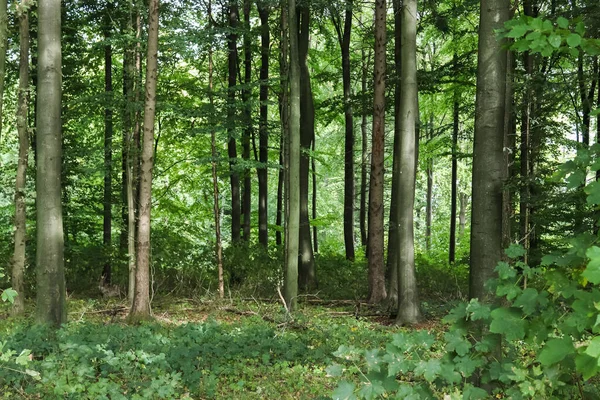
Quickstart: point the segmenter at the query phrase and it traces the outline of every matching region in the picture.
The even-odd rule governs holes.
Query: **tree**
[[[398,149],[399,161],[398,191],[398,246],[397,250],[398,268],[398,310],[396,324],[416,324],[421,318],[415,270],[414,251],[414,208],[415,186],[418,145],[416,130],[419,112],[418,108],[417,67],[416,57],[417,17],[417,0],[404,0],[402,10],[402,21],[401,26],[402,38],[401,57],[402,65],[401,69],[400,134],[400,145]]]
[[[289,311],[293,311],[297,306],[299,249],[300,223],[300,128],[300,62],[298,45],[298,26],[296,12],[296,0],[288,0],[288,27],[290,47],[289,75],[290,89],[289,101],[290,105],[288,140],[289,168],[287,176],[288,180],[287,185],[289,192],[287,198],[288,203],[286,219],[285,244],[286,248],[284,278],[284,298]]]
[[[243,69],[243,86],[241,95],[242,99],[243,118],[242,149],[242,157],[246,166],[250,161],[250,149],[251,139],[253,135],[252,118],[252,107],[251,100],[252,90],[250,86],[252,77],[252,41],[250,35],[250,12],[251,4],[250,0],[243,0],[243,7],[244,28],[243,33],[243,52],[244,56]],[[250,240],[251,216],[251,200],[252,196],[250,168],[244,166],[243,177],[242,204],[243,223],[243,233],[242,238],[245,242]]]
[[[141,160],[139,203],[138,243],[136,257],[137,264],[136,268],[134,297],[129,316],[130,321],[136,321],[150,318],[150,251],[151,247],[150,238],[150,223],[152,200],[152,173],[154,161],[154,130],[156,106],[156,92],[158,76],[158,34],[159,0],[150,0],[149,5],[148,42],[147,49],[145,97],[143,128],[143,138]]]
[[[259,129],[259,158],[260,166],[257,170],[259,195],[258,214],[259,236],[259,243],[266,247],[268,244],[268,173],[267,167],[268,161],[268,145],[269,135],[268,124],[269,62],[270,50],[269,5],[262,0],[257,0],[257,7],[261,23],[261,56],[260,79],[260,89],[259,98],[260,102]]]
[[[36,146],[37,152],[37,169],[36,173],[37,243],[36,261],[37,269],[37,296],[36,317],[38,322],[57,326],[66,322],[64,262],[64,242],[61,191],[62,120],[61,115],[62,82],[61,41],[61,5],[59,0],[39,0],[38,5],[38,57]]]
[[[369,289],[368,302],[377,304],[386,298],[384,259],[384,207],[383,203],[384,187],[384,160],[385,98],[386,48],[386,0],[375,0],[375,53],[374,57],[375,65],[374,86],[372,143],[369,200],[368,233],[368,273]]]
[[[351,76],[350,53],[350,44],[352,24],[353,8],[353,0],[345,0],[345,16],[343,22],[343,28],[341,19],[335,9],[330,9],[332,22],[335,28],[341,51],[342,61],[343,90],[345,122],[344,159],[344,240],[346,255],[346,259],[353,261],[355,257],[354,244],[354,176],[354,130],[353,113],[351,101]]]
[[[8,25],[7,0],[0,0],[0,116],[2,116],[2,112],[4,103],[4,98],[6,63],[7,47]],[[0,137],[2,132],[2,118],[0,118]]]
[[[12,271],[12,287],[18,294],[13,304],[12,315],[22,315],[25,309],[24,296],[24,278],[26,255],[26,208],[25,195],[27,166],[28,162],[29,134],[28,108],[29,104],[29,9],[31,5],[30,0],[22,0],[17,6],[17,16],[19,20],[20,53],[19,60],[19,78],[17,120],[17,128],[19,140],[19,153],[15,189],[15,216],[14,247]]]
[[[470,278],[469,289],[471,298],[477,298],[481,301],[488,299],[490,295],[484,285],[494,274],[494,270],[502,255],[502,189],[504,178],[504,156],[503,152],[507,56],[502,42],[497,39],[495,30],[502,29],[509,16],[509,0],[482,0],[480,14],[476,104],[472,187],[472,207],[470,265]]]

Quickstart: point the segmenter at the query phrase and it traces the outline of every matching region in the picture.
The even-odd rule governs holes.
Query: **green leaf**
[[[600,358],[600,336],[595,336],[590,342],[585,351],[585,355],[586,354],[596,359]]]
[[[475,400],[486,399],[490,396],[489,395],[486,390],[473,386],[469,384],[465,384],[465,388],[463,392],[463,400]]]
[[[338,386],[332,394],[332,398],[335,400],[355,400],[358,398],[354,395],[355,385],[346,381],[342,381]]]
[[[516,307],[519,307],[523,309],[524,313],[530,315],[535,311],[537,305],[538,293],[537,289],[531,288],[527,288],[517,297],[513,305]]]
[[[492,322],[490,325],[490,332],[506,335],[505,336],[508,341],[523,339],[525,335],[526,321],[522,319],[521,311],[513,308],[497,308],[491,312]]]
[[[426,361],[420,361],[417,365],[414,372],[419,375],[423,375],[425,379],[429,382],[431,382],[437,378],[441,371],[441,363],[439,359],[430,359]]]
[[[467,307],[467,311],[471,313],[470,317],[472,321],[483,320],[490,318],[490,306],[486,304],[479,303],[478,299],[472,299],[469,303]]]
[[[548,38],[548,41],[552,47],[557,48],[559,48],[562,42],[562,40],[561,36],[553,33],[554,34],[550,34]]]
[[[509,245],[509,246],[505,251],[505,253],[509,258],[514,259],[524,256],[526,252],[525,248],[521,245],[515,244],[514,243]]]
[[[496,273],[497,272],[500,279],[504,280],[512,278],[515,278],[517,274],[516,270],[511,266],[507,263],[502,261],[497,263],[499,264],[495,268]]]
[[[326,368],[326,372],[328,377],[341,377],[343,373],[344,369],[342,365],[335,363]]]
[[[375,349],[371,350],[365,351],[365,359],[368,370],[378,372],[380,371],[381,362],[381,358],[379,357],[379,353],[380,353],[379,349]]]
[[[372,400],[377,398],[385,393],[386,391],[381,382],[377,380],[371,380],[365,384],[360,388],[358,392],[359,398],[368,400]]]
[[[584,36],[585,32],[585,24],[581,21],[577,23],[575,29],[575,33],[576,31],[579,35]]]
[[[575,358],[575,363],[577,371],[581,373],[584,379],[587,380],[594,376],[598,373],[598,359],[590,356],[584,353],[579,353]]]
[[[24,349],[15,360],[15,363],[19,365],[26,366],[30,361],[30,356],[31,352],[30,350]]]
[[[41,380],[41,377],[39,372],[34,370],[26,369],[25,372],[28,376],[30,376],[36,380]]]
[[[591,205],[595,205],[600,204],[600,182],[596,181],[593,181],[585,187],[585,192],[588,196],[587,197],[587,203]]]
[[[446,348],[447,351],[452,351],[456,352],[459,356],[463,356],[469,353],[472,345],[465,337],[465,332],[459,329],[454,329],[456,330],[451,330],[444,335],[444,337],[447,343]]]
[[[584,277],[590,282],[594,284],[600,283],[600,248],[596,246],[592,246],[586,251],[586,255],[589,259],[587,266],[582,275]]]
[[[556,22],[557,22],[558,27],[562,29],[568,29],[569,25],[569,21],[565,18],[561,16],[559,17],[558,17]]]
[[[1,295],[1,298],[3,302],[10,302],[11,304],[14,303],[14,298],[18,295],[16,291],[11,288],[8,288],[3,291]]]
[[[449,324],[453,324],[458,322],[462,322],[466,321],[468,315],[466,309],[467,305],[465,303],[461,303],[452,309],[442,320],[443,323]]]
[[[567,178],[567,189],[573,189],[582,186],[585,182],[586,175],[583,171],[579,170],[574,170]]]
[[[513,26],[506,36],[509,38],[519,38],[524,36],[529,30],[529,26],[524,24],[520,25],[517,25]]]
[[[570,337],[565,337],[560,339],[552,339],[547,342],[540,353],[538,359],[543,366],[547,367],[551,365],[555,364],[563,360],[567,356],[575,352],[575,348],[572,341]]]
[[[580,45],[582,41],[582,37],[578,34],[576,33],[572,33],[567,36],[566,41],[569,46],[569,47],[574,48]]]

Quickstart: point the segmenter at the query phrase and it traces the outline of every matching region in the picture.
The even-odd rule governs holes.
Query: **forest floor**
[[[342,345],[365,349],[384,348],[394,333],[401,329],[393,325],[393,320],[380,309],[355,301],[324,301],[311,297],[304,298],[299,305],[299,311],[291,318],[277,299],[228,299],[224,300],[165,297],[154,299],[153,306],[154,321],[137,326],[126,325],[125,320],[128,310],[126,300],[70,299],[68,306],[70,322],[56,332],[32,324],[30,317],[15,320],[8,317],[8,305],[0,306],[0,356],[10,349],[17,355],[24,349],[31,349],[30,361],[23,365],[4,363],[0,360],[0,392],[2,398],[143,399],[183,398],[202,399],[327,399],[338,384],[337,379],[328,376],[327,367],[335,361],[334,352]],[[439,319],[450,305],[426,305],[424,323],[416,328],[437,332],[444,331]]]

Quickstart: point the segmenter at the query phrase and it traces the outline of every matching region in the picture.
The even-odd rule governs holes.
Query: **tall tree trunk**
[[[494,269],[502,257],[502,188],[504,180],[504,157],[503,153],[507,56],[502,42],[497,40],[496,30],[502,28],[508,19],[509,7],[509,0],[482,0],[480,15],[476,104],[474,150],[472,188],[473,192],[472,199],[470,288],[470,297],[484,301],[492,297],[485,287],[485,283],[494,276]]]
[[[19,60],[19,82],[17,115],[16,115],[19,144],[19,152],[15,190],[15,216],[14,249],[12,271],[12,288],[18,293],[14,301],[11,312],[14,315],[22,315],[25,309],[24,278],[26,255],[26,207],[25,196],[29,141],[28,105],[29,77],[29,9],[31,5],[30,0],[21,0],[17,8],[17,16],[19,20],[20,53]]]
[[[6,66],[7,44],[8,30],[7,0],[0,0],[0,139],[2,134],[2,113],[4,102],[4,95],[5,83],[4,85]],[[20,6],[24,6],[29,7],[28,3],[24,3],[22,2]]]
[[[586,81],[584,73],[584,60],[583,51],[580,51],[578,59],[578,71],[577,71],[580,95],[580,99],[582,107],[582,142],[585,147],[589,147],[590,141],[591,112],[593,103],[597,81],[595,74],[592,74],[591,84],[588,91],[585,80]],[[597,70],[597,56],[594,60],[594,71]]]
[[[368,302],[373,303],[379,303],[386,298],[384,259],[384,226],[383,222],[384,212],[383,198],[384,188],[384,161],[385,101],[386,46],[386,0],[375,0],[375,52],[374,101],[371,162],[371,171],[369,195],[368,234],[368,277],[369,289]]]
[[[154,131],[156,104],[156,91],[158,76],[158,34],[159,0],[149,0],[149,17],[145,95],[143,130],[144,134],[142,146],[139,203],[139,216],[137,242],[137,262],[134,297],[129,316],[130,321],[136,321],[150,318],[151,314],[150,307],[150,258],[151,246],[150,239],[152,175],[154,160]]]
[[[212,177],[213,185],[213,208],[215,228],[215,252],[217,264],[219,296],[222,300],[224,297],[224,277],[223,262],[220,220],[219,191],[217,169],[217,164],[218,156],[216,144],[216,133],[212,116],[215,116],[214,109],[213,74],[213,48],[211,43],[209,50],[209,101],[210,107],[209,120],[211,135]],[[213,35],[212,28],[212,2],[209,0],[208,5],[209,29],[211,32],[211,40]]]
[[[105,75],[104,79],[105,83],[105,99],[106,103],[104,111],[104,182],[103,205],[103,247],[105,260],[102,275],[102,283],[109,286],[111,282],[111,263],[112,253],[111,249],[112,241],[112,148],[113,126],[113,117],[112,104],[113,100],[112,75],[112,46],[110,42],[111,38],[112,3],[107,2],[104,20],[104,38],[106,43],[104,47]]]
[[[359,222],[361,241],[361,247],[366,248],[368,244],[367,221],[367,170],[369,163],[367,124],[367,116],[365,111],[363,111],[361,121],[361,167],[360,190],[360,199]],[[365,94],[367,91],[367,86],[368,66],[370,62],[370,56],[367,58],[364,50],[362,50],[361,59],[362,64],[361,89],[361,93]]]
[[[279,57],[280,67],[280,82],[281,90],[279,96],[279,109],[281,124],[281,132],[279,161],[280,167],[278,175],[276,224],[279,228],[276,233],[276,244],[281,246],[282,242],[283,215],[288,213],[283,211],[284,205],[284,186],[286,195],[288,194],[289,188],[287,184],[288,159],[286,151],[289,147],[289,97],[288,87],[289,83],[287,76],[289,72],[288,53],[289,48],[288,15],[286,6],[282,3],[280,21],[281,25],[280,42],[280,53]],[[289,204],[286,199],[285,204]]]
[[[243,113],[242,158],[247,166],[250,161],[250,149],[252,133],[251,100],[252,90],[250,87],[252,68],[252,51],[251,47],[252,43],[250,36],[250,10],[251,4],[250,0],[244,0],[243,5],[244,27],[243,40],[244,64],[244,85],[242,91]],[[243,220],[243,241],[250,241],[251,215],[251,197],[252,193],[251,186],[251,178],[250,169],[245,166],[243,174],[242,208]]]
[[[37,146],[38,162],[36,174],[37,244],[36,258],[37,270],[37,301],[36,318],[38,322],[57,326],[66,322],[64,262],[64,241],[61,196],[61,162],[62,158],[61,111],[62,87],[61,38],[61,5],[59,0],[38,0],[38,55],[37,116]]]
[[[312,219],[316,221],[317,215],[317,188],[316,161],[314,157],[311,157],[311,161],[312,191]],[[312,226],[313,239],[314,253],[318,255],[318,233],[317,226]],[[315,150],[315,140],[313,140],[312,147],[313,154]]]
[[[466,227],[466,218],[468,203],[468,194],[462,191],[459,195],[460,208],[459,211],[459,241],[463,237]]]
[[[298,282],[298,263],[300,226],[300,140],[301,132],[300,121],[301,117],[300,70],[298,27],[295,0],[288,0],[288,27],[290,47],[290,63],[289,68],[290,96],[289,100],[290,106],[288,139],[289,147],[289,170],[287,175],[289,192],[287,199],[289,203],[287,208],[286,223],[286,236],[285,240],[286,250],[286,258],[284,278],[284,298],[289,311],[294,311],[297,306]]]
[[[237,52],[237,26],[239,18],[239,13],[237,4],[237,0],[229,0],[228,10],[229,32],[227,36],[228,50],[228,83],[227,106],[228,146],[228,152],[230,171],[231,201],[231,237],[233,242],[239,241],[241,236],[241,223],[240,182],[239,172],[237,169],[237,148],[235,136],[236,115],[235,108],[235,93],[237,66],[238,61]]]
[[[504,151],[505,159],[504,163],[505,175],[508,181],[515,176],[514,159],[514,155],[516,148],[516,125],[513,111],[514,93],[514,76],[516,65],[514,61],[514,56],[512,52],[507,52],[507,73],[505,102],[506,112],[505,110]],[[511,242],[512,238],[513,198],[513,194],[509,185],[505,185],[503,192],[503,224],[502,222],[503,237],[502,248],[508,248]]]
[[[414,256],[414,207],[416,172],[418,151],[418,139],[416,131],[419,113],[418,106],[417,68],[416,57],[417,14],[417,0],[404,0],[402,11],[402,44],[401,93],[400,116],[401,120],[400,171],[398,184],[400,193],[398,200],[398,289],[399,297],[397,318],[395,322],[400,325],[417,323],[421,317],[416,278]]]
[[[268,160],[268,141],[269,137],[268,124],[269,65],[270,47],[269,12],[269,5],[260,0],[258,0],[257,7],[261,23],[261,56],[260,79],[260,89],[259,98],[260,102],[259,121],[259,158],[260,166],[257,171],[258,179],[259,201],[258,207],[259,243],[266,247],[268,246],[268,172],[267,168]],[[279,194],[279,185],[278,187],[278,196]]]
[[[298,45],[301,80],[300,94],[301,98],[301,134],[300,185],[300,238],[299,244],[300,248],[299,283],[302,290],[308,290],[317,287],[317,282],[313,249],[311,241],[311,234],[309,218],[308,196],[309,192],[310,152],[315,135],[314,106],[310,77],[307,61],[309,42],[310,10],[307,3],[298,7],[299,18],[298,29]]]
[[[353,0],[345,0],[345,15],[343,29],[340,19],[334,9],[332,11],[332,21],[335,27],[341,51],[342,61],[343,90],[345,119],[344,172],[344,239],[346,259],[352,261],[355,259],[354,240],[354,197],[355,193],[354,172],[354,130],[353,113],[351,101],[351,79],[350,48],[353,8]]]
[[[426,199],[426,232],[425,236],[426,240],[426,247],[427,253],[431,251],[432,222],[433,210],[433,168],[434,164],[433,159],[429,154],[426,163],[427,188]],[[429,142],[433,139],[433,123],[434,117],[431,113],[429,124],[427,131],[427,136]]]
[[[453,89],[453,120],[452,143],[451,181],[451,201],[450,224],[449,255],[449,263],[452,264],[455,262],[456,242],[456,229],[457,207],[458,183],[458,140],[460,117],[460,94],[456,85]],[[458,58],[456,53],[453,54],[453,70],[456,76],[459,71]]]

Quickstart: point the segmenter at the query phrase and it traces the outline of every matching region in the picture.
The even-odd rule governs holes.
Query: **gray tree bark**
[[[470,297],[485,301],[490,299],[491,295],[485,287],[485,283],[495,275],[494,270],[502,255],[502,193],[505,176],[503,147],[504,135],[506,79],[507,58],[503,43],[497,40],[496,30],[502,28],[509,15],[509,0],[482,0],[480,14],[476,103],[472,190],[472,205],[470,267]]]
[[[64,244],[63,221],[61,198],[62,124],[61,113],[62,87],[61,60],[61,0],[39,0],[38,5],[38,69],[37,92],[37,169],[36,173],[37,245],[36,259],[37,271],[37,295],[36,318],[38,322],[57,326],[67,321],[64,268]]]
[[[19,60],[19,80],[17,113],[16,118],[19,143],[19,151],[15,190],[15,218],[14,247],[12,271],[12,287],[17,293],[11,311],[12,315],[23,315],[25,308],[24,277],[26,257],[26,207],[25,196],[27,163],[28,165],[29,133],[28,108],[29,104],[29,10],[31,4],[30,0],[21,0],[17,7],[17,16],[19,20],[20,53]]]
[[[129,315],[129,320],[133,322],[151,318],[150,301],[150,256],[151,248],[150,237],[151,227],[152,173],[154,162],[154,130],[156,106],[156,91],[158,76],[158,36],[159,0],[149,0],[149,18],[146,75],[145,104],[144,109],[142,155],[140,181],[138,234],[137,239],[138,243],[136,261],[137,259],[135,286],[133,302]]]
[[[415,270],[414,253],[414,208],[416,169],[416,165],[418,150],[418,143],[416,133],[419,112],[418,107],[417,67],[416,56],[417,13],[417,0],[404,0],[402,11],[402,41],[401,98],[400,111],[401,125],[400,163],[398,209],[398,293],[399,297],[396,324],[402,325],[409,324],[416,324],[421,318]]]
[[[112,154],[113,132],[113,115],[112,104],[113,100],[112,69],[112,46],[110,42],[112,34],[112,3],[107,2],[104,18],[104,38],[106,42],[104,49],[105,85],[105,100],[107,103],[104,110],[104,182],[103,205],[103,238],[104,256],[105,260],[102,275],[102,284],[107,285],[111,285],[111,276],[112,272],[111,263],[112,253],[111,249],[112,245]]]

